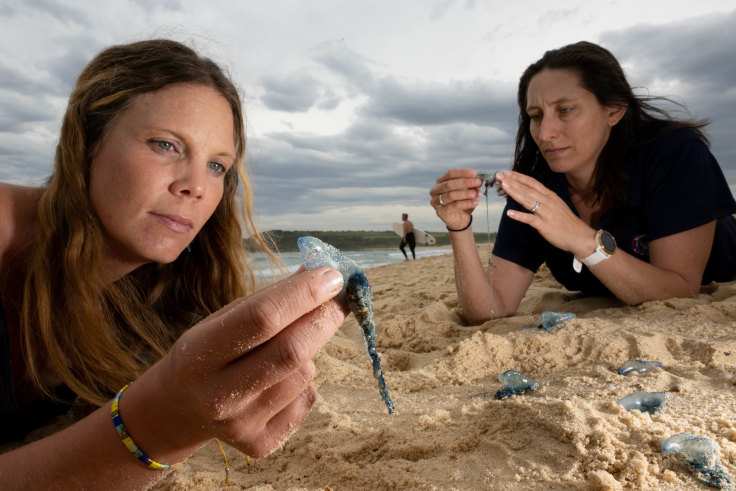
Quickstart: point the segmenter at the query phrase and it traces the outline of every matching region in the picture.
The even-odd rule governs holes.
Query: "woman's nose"
[[[170,187],[171,192],[176,195],[180,195],[200,199],[204,196],[207,178],[207,169],[206,165],[199,165],[189,162],[179,165],[179,172],[175,175]]]

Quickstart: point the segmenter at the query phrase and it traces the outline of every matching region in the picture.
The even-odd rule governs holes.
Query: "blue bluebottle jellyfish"
[[[539,388],[539,383],[533,379],[522,374],[515,370],[509,370],[498,374],[498,378],[505,388],[495,393],[494,397],[499,400],[515,394],[520,394],[530,390],[535,390]]]
[[[548,331],[560,324],[575,317],[574,313],[561,312],[557,311],[546,311],[540,315],[537,324],[530,324],[523,326],[526,328],[539,328]]]
[[[617,404],[623,406],[627,411],[636,410],[653,414],[659,413],[664,410],[669,402],[670,396],[664,392],[650,392],[638,391],[632,393],[617,401]]]
[[[488,190],[496,183],[495,172],[485,173],[487,172],[476,171],[476,178],[483,180],[482,186],[480,186],[484,188],[484,195],[487,196]]]
[[[719,447],[714,440],[684,432],[675,435],[667,439],[662,446],[662,450],[666,453],[679,453],[684,457],[686,466],[695,473],[699,480],[705,484],[722,489],[733,490],[735,485],[717,457]]]
[[[363,271],[354,261],[343,254],[340,250],[313,237],[300,237],[297,244],[306,267],[308,271],[323,266],[329,266],[338,270],[343,277],[348,306],[357,319],[361,329],[365,346],[370,357],[374,376],[378,382],[379,391],[382,399],[387,406],[389,414],[394,414],[394,406],[386,385],[381,365],[381,358],[376,350],[374,342],[376,335],[372,302],[372,289]]]
[[[618,374],[626,376],[635,371],[639,373],[646,373],[654,369],[663,367],[663,363],[658,361],[650,361],[631,359],[622,364],[618,369]]]

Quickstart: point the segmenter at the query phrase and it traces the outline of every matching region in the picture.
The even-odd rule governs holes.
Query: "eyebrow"
[[[562,97],[558,99],[551,102],[551,105],[558,105],[569,101],[573,101],[576,99],[574,98],[566,97]],[[533,109],[538,109],[539,107],[540,106],[533,105],[531,106],[527,106],[526,109],[527,112]]]
[[[163,131],[166,131],[170,133],[175,137],[182,141],[187,142],[190,140],[179,133],[173,130],[165,128],[159,128]],[[229,158],[234,161],[235,157],[234,154],[228,151],[225,151],[214,154],[214,156]]]

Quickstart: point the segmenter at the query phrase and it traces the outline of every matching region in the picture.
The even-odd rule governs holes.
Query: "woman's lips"
[[[190,231],[193,227],[192,221],[186,218],[176,215],[174,215],[151,213],[169,228],[173,231],[180,233],[186,233]]]
[[[560,147],[558,148],[548,148],[543,150],[545,157],[556,157],[560,155],[565,151],[566,151],[568,147]]]

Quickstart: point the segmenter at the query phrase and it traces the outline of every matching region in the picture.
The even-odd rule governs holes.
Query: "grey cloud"
[[[266,76],[261,78],[261,84],[265,94],[260,99],[269,109],[291,112],[305,112],[314,106],[327,111],[333,109],[340,103],[340,98],[332,91],[314,77],[304,72],[299,72],[281,76]]]
[[[385,79],[373,96],[375,102],[364,111],[370,115],[382,118],[391,118],[411,124],[428,125],[438,125],[459,122],[469,122],[481,125],[498,125],[504,127],[508,125],[508,114],[515,110],[513,90],[506,86],[495,84],[487,80],[459,81],[448,84],[423,84],[419,83],[405,84],[395,80]]]
[[[31,96],[5,91],[0,89],[0,105],[3,109],[0,113],[0,131],[12,132],[16,132],[26,124],[43,122],[52,123],[57,116],[54,111],[49,109],[43,96]]]
[[[641,25],[624,30],[606,33],[601,36],[601,43],[608,48],[617,56],[624,66],[628,66],[636,78],[632,83],[646,87],[657,82],[675,83],[678,89],[675,94],[650,94],[658,96],[673,96],[676,101],[684,102],[694,117],[711,119],[712,123],[706,129],[711,139],[711,150],[719,161],[730,182],[736,178],[736,148],[733,144],[733,129],[736,125],[736,38],[733,34],[733,27],[736,23],[736,11],[726,14],[714,14],[662,25]]]
[[[603,43],[612,47],[623,63],[632,62],[649,76],[643,83],[651,83],[657,79],[685,80],[689,85],[695,85],[705,91],[725,86],[733,86],[736,79],[736,38],[733,34],[733,29],[736,24],[736,11],[726,15],[718,14],[692,18],[682,22],[676,22],[660,26],[642,25],[613,33],[607,33],[602,36]]]
[[[64,23],[78,24],[83,25],[89,23],[89,18],[84,10],[75,8],[61,2],[53,0],[27,0],[24,5],[33,9],[38,13],[42,15]]]

